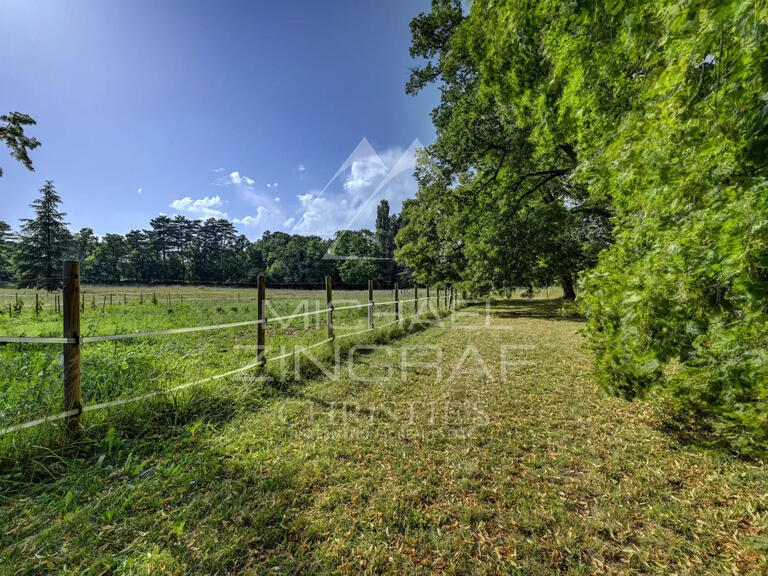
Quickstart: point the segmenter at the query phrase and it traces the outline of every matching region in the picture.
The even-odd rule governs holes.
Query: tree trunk
[[[561,284],[563,291],[563,298],[567,300],[575,300],[576,296],[575,290],[572,278],[570,274],[565,274],[561,276]]]

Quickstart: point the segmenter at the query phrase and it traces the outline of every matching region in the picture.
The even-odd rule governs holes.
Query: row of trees
[[[438,138],[418,162],[419,195],[403,207],[406,224],[398,237],[398,253],[419,278],[461,283],[478,291],[560,277],[567,297],[580,289],[599,376],[605,386],[631,397],[658,390],[687,411],[712,416],[737,446],[768,441],[768,162],[768,67],[768,8],[765,3],[742,0],[591,2],[474,2],[466,15],[459,0],[433,0],[431,12],[413,19],[411,54],[426,61],[414,69],[406,90],[414,93],[433,81],[441,84],[441,104],[432,112]]]
[[[54,289],[60,285],[61,260],[69,258],[81,261],[84,281],[92,283],[252,283],[264,272],[272,283],[299,285],[321,283],[327,274],[346,284],[363,284],[372,279],[379,284],[391,285],[394,281],[407,282],[409,277],[406,269],[393,262],[394,238],[400,227],[400,217],[391,213],[386,199],[379,204],[375,233],[368,230],[339,231],[333,239],[266,231],[255,243],[238,233],[230,221],[223,219],[192,220],[185,217],[161,215],[151,220],[148,229],[132,231],[125,235],[107,234],[102,238],[97,237],[91,228],[84,228],[74,233],[69,232],[60,208],[61,200],[52,182],[48,181],[32,205],[34,217],[22,220],[20,231],[16,236],[6,222],[0,222],[0,280],[26,286]]]

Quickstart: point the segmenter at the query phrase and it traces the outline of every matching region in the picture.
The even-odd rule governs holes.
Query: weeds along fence
[[[120,310],[120,317],[110,325],[110,334],[97,334],[105,326],[93,317],[83,324],[89,302],[81,291],[79,261],[64,262],[61,292],[45,321],[60,321],[62,337],[48,335],[0,336],[0,436],[63,420],[66,433],[77,436],[83,414],[147,400],[253,371],[262,373],[266,366],[345,338],[352,338],[384,328],[400,326],[407,318],[418,320],[426,313],[438,313],[456,309],[458,295],[452,286],[421,289],[414,287],[405,294],[396,286],[376,292],[372,280],[357,301],[338,291],[336,301],[331,277],[325,279],[325,288],[313,308],[294,298],[268,298],[266,277],[260,276],[254,294],[230,295],[219,298],[190,291],[175,299],[154,297],[151,312],[141,316],[138,308]],[[195,320],[216,318],[214,322],[165,327],[162,323],[172,317]],[[214,337],[190,346],[186,338],[207,335]],[[34,373],[41,380],[36,387],[24,385]],[[124,344],[136,344],[120,357],[117,347]],[[19,406],[16,418],[8,418],[9,406]],[[251,318],[233,317],[232,313],[256,313]],[[103,292],[100,305],[107,306],[109,292]],[[87,402],[83,393],[83,376],[88,382]],[[93,348],[93,355],[84,362],[82,353]],[[42,408],[44,413],[38,417],[26,417]],[[142,303],[148,293],[135,292]],[[95,294],[91,294],[90,306],[95,306]],[[52,352],[61,344],[61,356]],[[186,376],[198,369],[195,378]],[[61,411],[52,413],[57,403]],[[205,308],[209,301],[216,308]],[[159,385],[148,389],[152,381]],[[246,304],[234,306],[235,300]],[[42,324],[43,318],[32,318]],[[39,314],[39,301],[34,312]],[[223,303],[233,304],[228,310]]]

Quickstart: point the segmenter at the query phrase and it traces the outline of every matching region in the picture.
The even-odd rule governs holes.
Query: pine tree
[[[70,239],[70,234],[63,219],[65,214],[58,210],[61,199],[55,190],[52,181],[48,181],[40,191],[42,196],[29,205],[34,209],[35,217],[31,219],[22,219],[21,238],[19,249],[18,265],[22,285],[54,290],[60,286],[61,264]]]

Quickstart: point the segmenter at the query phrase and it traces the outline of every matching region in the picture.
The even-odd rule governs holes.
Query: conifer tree
[[[60,197],[56,192],[52,181],[47,181],[40,191],[42,195],[31,204],[36,217],[29,219],[22,219],[18,260],[18,267],[22,285],[54,290],[60,286],[61,264],[70,240],[70,234],[63,219],[65,214],[59,211]]]

